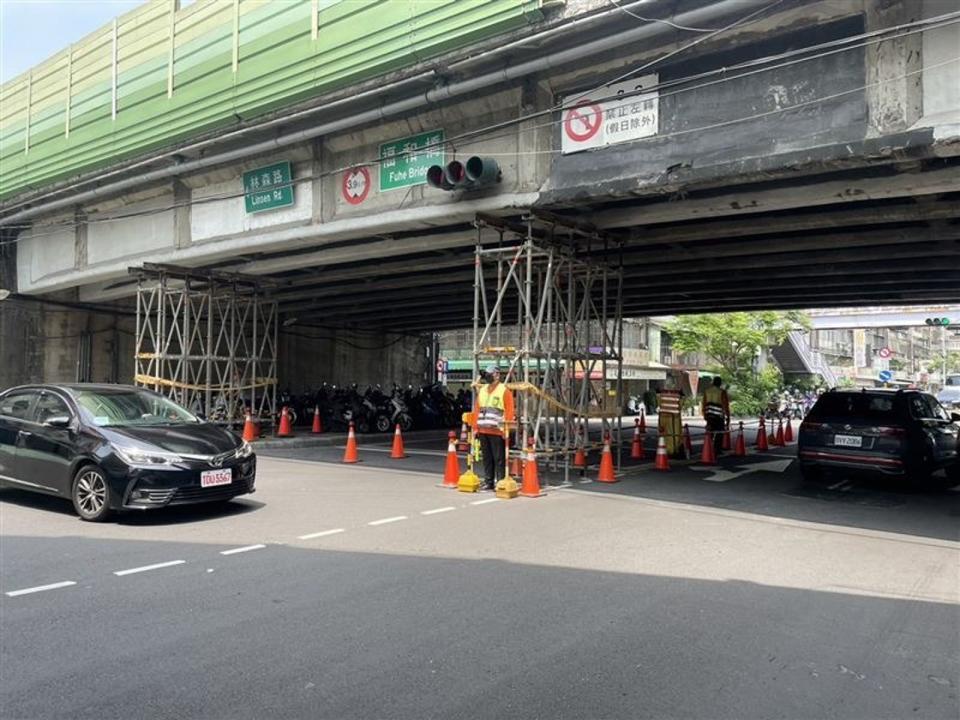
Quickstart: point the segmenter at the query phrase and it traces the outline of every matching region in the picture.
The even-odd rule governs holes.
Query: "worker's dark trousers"
[[[492,486],[506,475],[505,445],[503,436],[480,433],[479,436],[484,467],[485,485]]]
[[[722,452],[723,437],[725,426],[724,417],[708,416],[706,420],[706,429],[713,434],[713,443],[716,456]]]

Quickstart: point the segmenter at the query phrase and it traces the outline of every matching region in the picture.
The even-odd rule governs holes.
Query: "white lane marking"
[[[408,519],[407,516],[396,516],[373,521],[368,523],[369,526],[377,526],[381,525],[400,521]]]
[[[117,576],[122,576],[154,570],[178,565],[185,564],[186,560],[177,560],[161,563],[118,571],[112,573]]]
[[[302,540],[306,540],[318,538],[328,536],[345,532],[345,528],[337,528],[334,529],[298,536],[298,539]]]
[[[474,501],[470,502],[470,505],[482,505],[492,503],[499,502],[500,498],[489,498],[487,499]]]
[[[263,544],[258,544],[236,548],[231,549],[219,552],[222,555],[230,555],[252,551],[262,549],[267,547]]]
[[[455,510],[456,508],[452,506],[448,506],[444,507],[438,508],[430,510],[422,511],[421,510],[421,514],[427,516],[447,512]]]
[[[62,588],[72,586],[78,584],[74,581],[64,581],[56,583],[13,591],[6,592],[5,594],[9,597],[13,597],[35,593]]]

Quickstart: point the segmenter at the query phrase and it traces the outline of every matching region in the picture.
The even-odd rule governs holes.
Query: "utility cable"
[[[616,0],[607,0],[608,3],[627,15],[641,21],[649,23],[660,23],[671,27],[678,30],[705,33],[716,32],[716,29],[711,29],[699,28],[682,25],[666,19],[658,18],[649,18],[639,15],[628,8],[619,4]]]

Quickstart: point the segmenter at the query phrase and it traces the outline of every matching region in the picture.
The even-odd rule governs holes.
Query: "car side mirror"
[[[72,423],[72,418],[67,415],[63,415],[59,416],[50,416],[43,422],[43,426],[46,427],[65,429],[70,427]]]
[[[954,412],[952,413],[951,414],[951,420],[954,422],[960,422],[960,413]]]

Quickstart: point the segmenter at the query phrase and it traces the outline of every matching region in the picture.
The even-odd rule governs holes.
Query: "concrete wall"
[[[296,325],[281,332],[279,336],[279,388],[298,394],[309,388],[314,390],[324,382],[341,385],[353,383],[366,385],[379,383],[388,387],[391,383],[419,385],[429,381],[428,369],[430,361],[426,355],[429,339],[416,336],[384,335],[346,330],[323,329],[314,327],[300,327]]]
[[[866,67],[863,48],[739,77],[733,71],[722,83],[695,82],[661,91],[658,103],[659,128],[655,137],[554,157],[550,175],[544,189],[544,202],[590,198],[599,187],[615,195],[661,193],[666,185],[695,178],[704,180],[739,174],[752,160],[772,169],[781,168],[823,148],[863,140],[867,133],[868,107],[864,90]],[[661,84],[790,48],[811,45],[863,32],[863,19],[854,17],[723,52],[664,66],[658,73]],[[596,70],[585,70],[551,79],[557,96],[575,95],[596,86]],[[621,62],[626,67],[636,66],[638,59],[633,58],[604,67],[604,76],[615,72]],[[560,146],[562,125],[555,128],[555,146]],[[835,98],[827,102],[814,102],[823,97]]]

